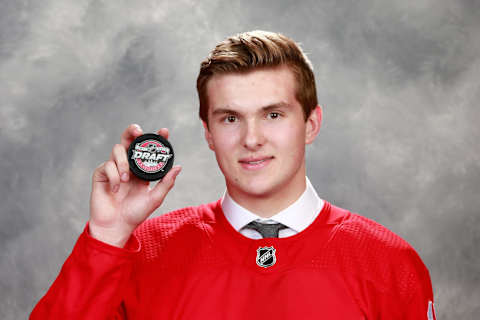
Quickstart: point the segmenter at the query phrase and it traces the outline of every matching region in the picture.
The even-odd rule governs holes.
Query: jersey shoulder
[[[338,230],[337,240],[343,239],[345,241],[349,240],[354,245],[356,250],[374,250],[377,254],[386,255],[397,253],[399,252],[396,251],[413,250],[413,247],[405,240],[398,235],[379,223],[373,220],[356,213],[348,212],[343,220],[340,224]]]
[[[408,296],[410,291],[418,284],[422,277],[428,275],[428,271],[415,249],[405,240],[384,226],[364,216],[337,207],[336,210],[343,211],[344,218],[339,224],[334,237],[329,245],[330,251],[336,263],[343,271],[373,283],[381,291],[393,291],[404,297]]]

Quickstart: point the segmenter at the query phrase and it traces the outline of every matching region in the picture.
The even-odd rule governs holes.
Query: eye
[[[280,117],[280,113],[276,112],[270,112],[269,114],[268,112],[267,118],[272,119],[276,119]]]
[[[224,122],[231,123],[235,122],[237,119],[238,118],[234,115],[229,115],[224,118]]]

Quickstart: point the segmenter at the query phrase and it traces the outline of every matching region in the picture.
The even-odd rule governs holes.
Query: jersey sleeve
[[[415,319],[436,320],[434,305],[433,291],[430,276],[428,271],[426,267],[422,263],[418,268],[420,269],[417,273],[416,279],[417,283],[416,287],[412,289],[412,293],[410,298],[404,309],[403,319]]]
[[[40,300],[34,308],[30,316],[30,320],[49,319],[126,319],[126,311],[122,301],[124,293],[129,285],[134,264],[135,258],[140,253],[140,243],[133,233],[124,248],[115,247],[93,238],[89,233],[88,221],[85,228],[79,237],[70,255],[62,267],[59,274],[47,292]]]

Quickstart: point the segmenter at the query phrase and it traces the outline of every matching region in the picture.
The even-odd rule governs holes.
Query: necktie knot
[[[268,223],[262,223],[255,221],[253,221],[249,223],[243,228],[247,228],[255,230],[261,234],[263,238],[274,238],[272,237],[278,238],[278,236],[279,230],[283,229],[288,228],[288,227],[280,223],[266,224]]]

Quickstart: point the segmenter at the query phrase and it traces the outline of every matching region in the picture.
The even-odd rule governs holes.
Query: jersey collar
[[[266,223],[281,223],[297,232],[303,231],[307,226],[311,224],[323,207],[324,201],[319,198],[314,188],[306,176],[306,188],[302,195],[291,205],[269,218],[263,218],[241,206],[233,200],[226,189],[221,200],[221,206],[226,218],[233,227],[238,231],[247,224],[252,221],[256,221]]]

